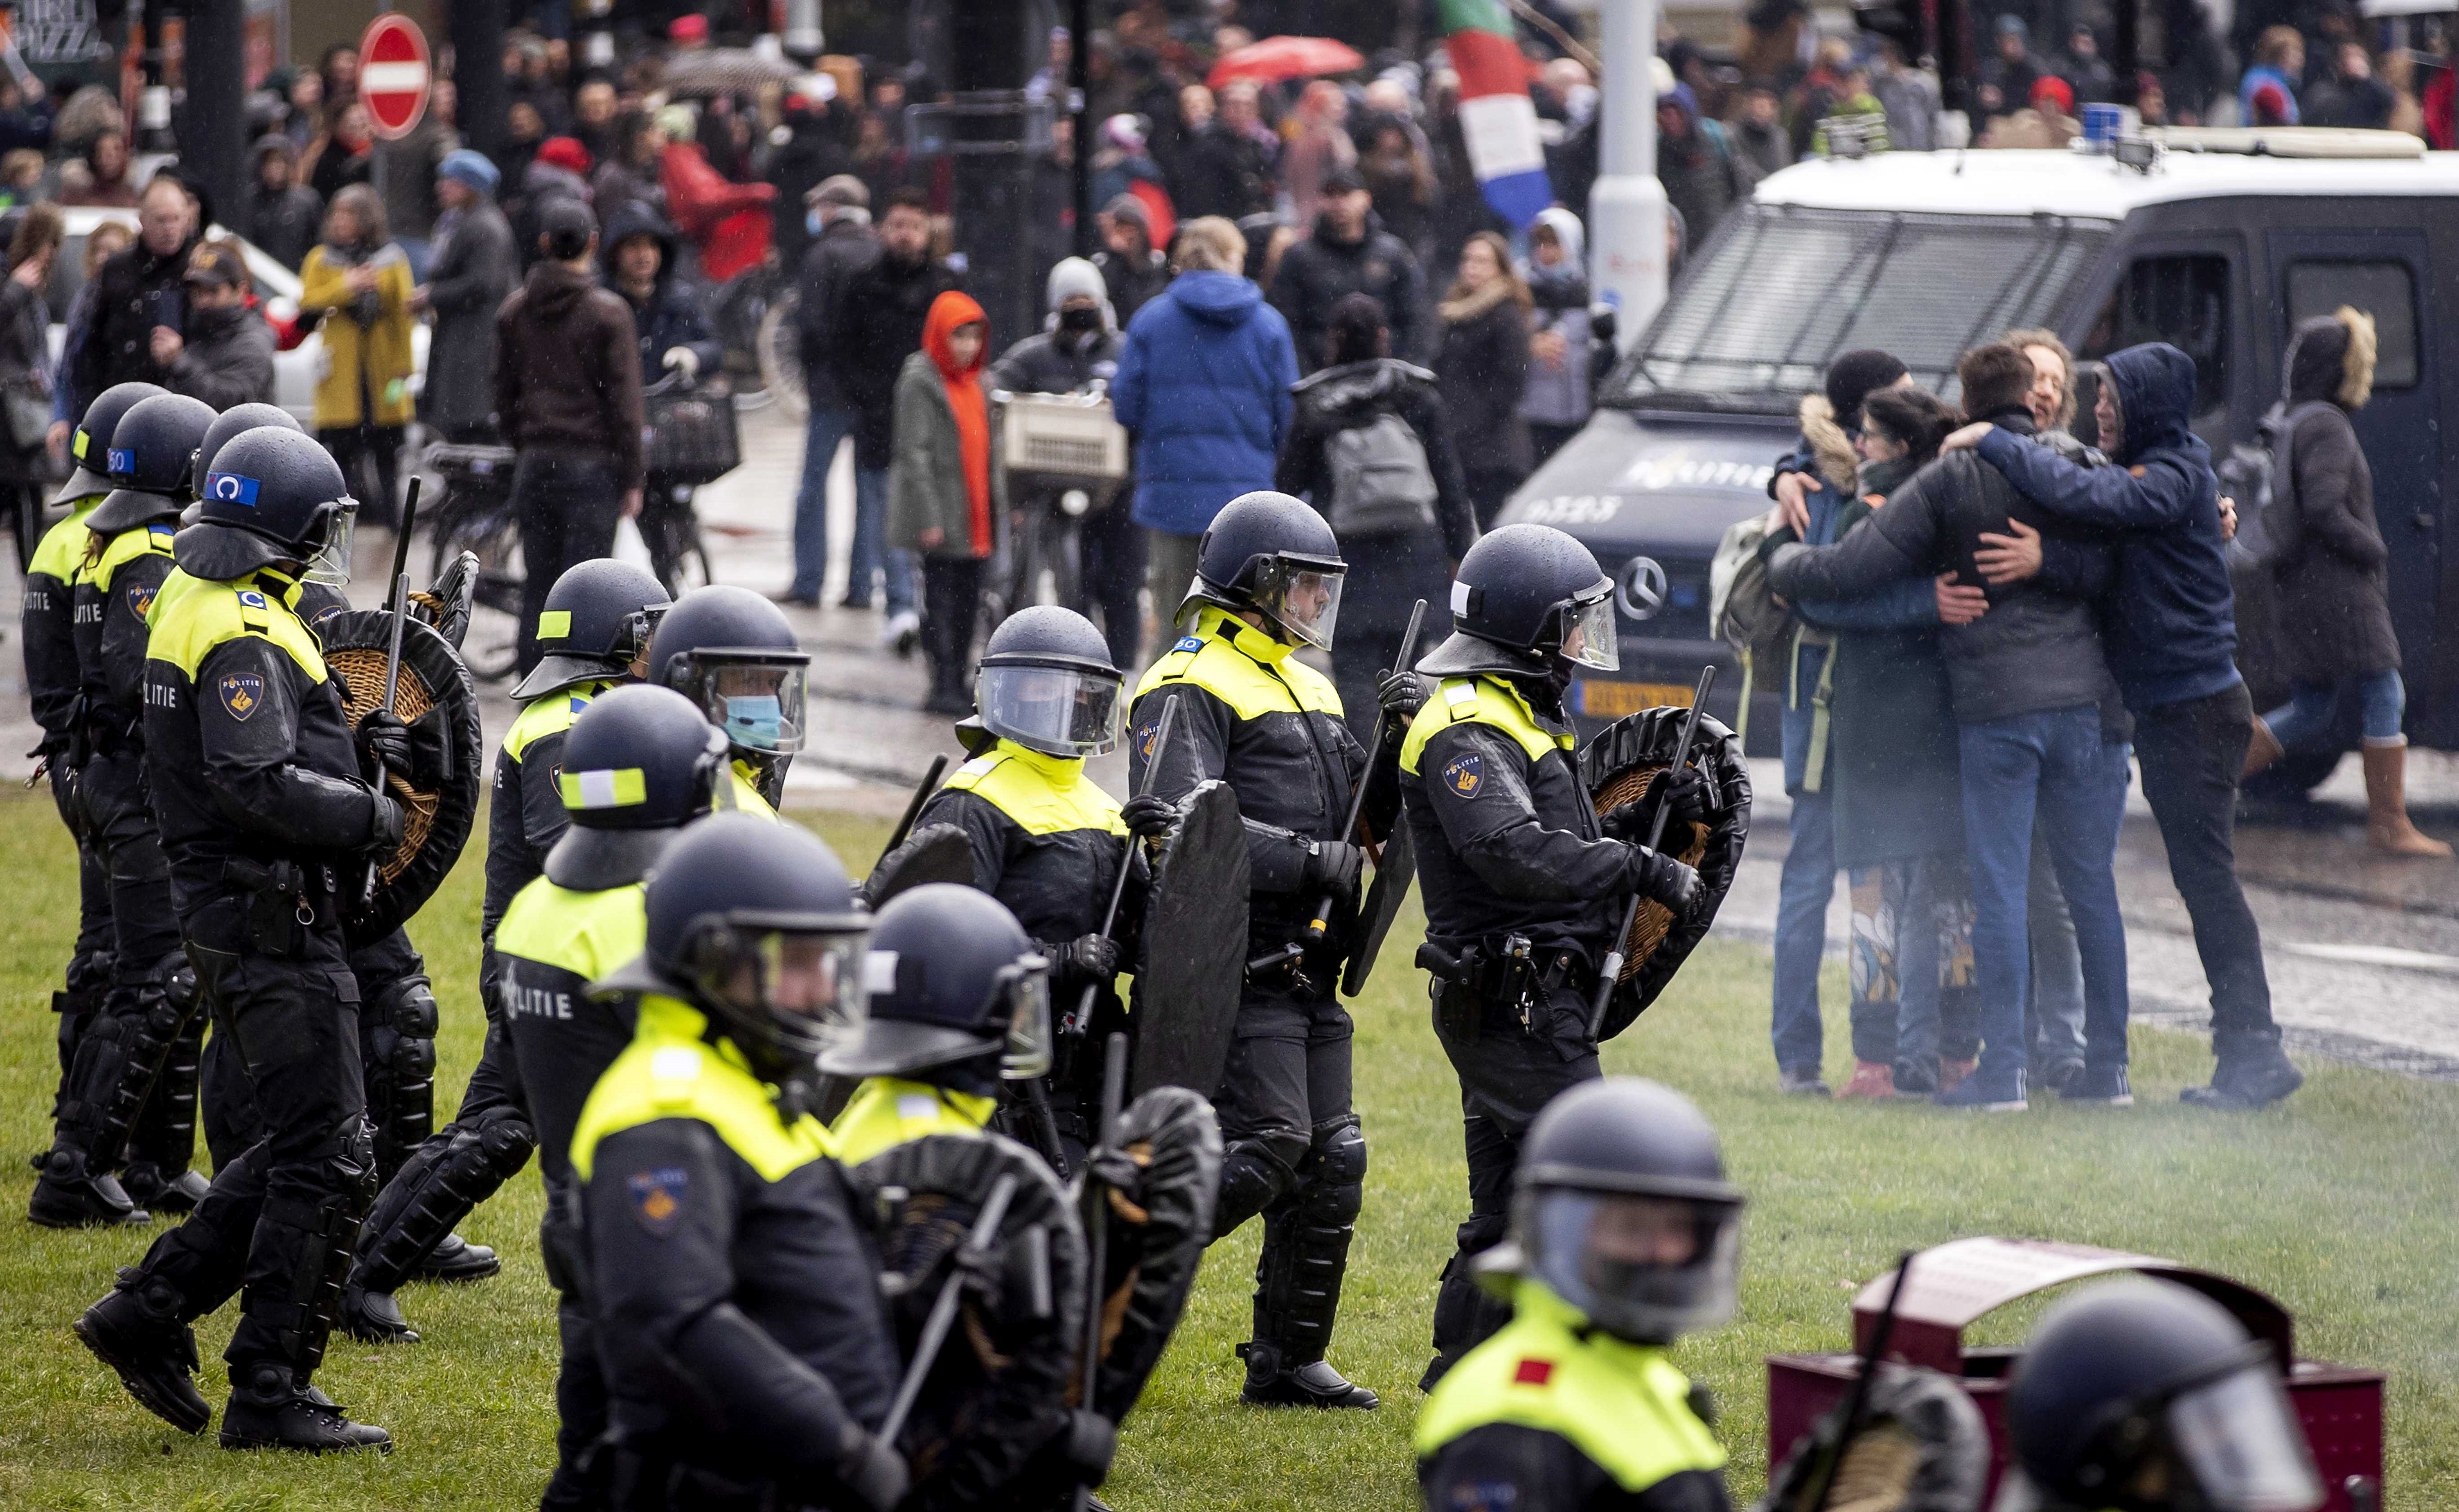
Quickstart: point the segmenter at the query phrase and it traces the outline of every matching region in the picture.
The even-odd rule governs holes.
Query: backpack
[[[1436,523],[1433,508],[1438,493],[1422,442],[1403,418],[1387,410],[1368,423],[1335,433],[1327,443],[1333,484],[1329,521],[1338,536],[1385,535],[1431,527]]]
[[[1772,661],[1781,661],[1782,648],[1797,623],[1791,611],[1776,603],[1759,551],[1769,532],[1767,515],[1755,514],[1728,527],[1712,559],[1710,577],[1710,633],[1733,646],[1744,670],[1737,732],[1746,740],[1760,651],[1770,652]]]

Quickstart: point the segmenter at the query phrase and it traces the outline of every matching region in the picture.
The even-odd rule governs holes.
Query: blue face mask
[[[725,733],[733,743],[760,749],[776,749],[783,736],[782,702],[776,695],[728,696],[725,700]]]
[[[807,209],[805,223],[808,234],[816,238],[822,234],[825,223],[822,212],[816,208]]]

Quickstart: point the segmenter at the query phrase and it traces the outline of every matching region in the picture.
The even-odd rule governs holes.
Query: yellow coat
[[[347,267],[330,260],[321,244],[308,252],[302,268],[302,310],[326,310],[321,329],[325,358],[314,399],[314,424],[319,430],[352,428],[361,424],[361,373],[374,403],[373,424],[382,427],[405,426],[412,419],[413,405],[409,384],[413,371],[412,323],[409,305],[413,287],[407,260],[396,247],[388,246],[371,264],[379,270],[377,288],[381,308],[375,323],[363,328],[348,313],[355,297],[347,283]]]

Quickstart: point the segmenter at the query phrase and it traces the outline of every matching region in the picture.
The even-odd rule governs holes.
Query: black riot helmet
[[[106,474],[108,451],[119,420],[141,400],[169,392],[158,385],[143,382],[129,382],[113,386],[91,402],[70,441],[70,457],[74,466],[72,474],[49,502],[62,504],[109,493],[114,485]]]
[[[1629,1341],[1657,1345],[1730,1319],[1736,1305],[1741,1192],[1727,1180],[1716,1133],[1687,1097],[1641,1078],[1615,1077],[1580,1084],[1557,1096],[1538,1116],[1524,1144],[1515,1178],[1510,1224],[1524,1270],[1603,1330]]]
[[[541,661],[512,689],[514,698],[528,701],[581,682],[631,676],[647,653],[653,632],[672,601],[664,586],[649,572],[609,556],[581,561],[566,569],[551,586],[535,629]]]
[[[1287,494],[1258,490],[1237,496],[1222,508],[1200,538],[1197,577],[1180,608],[1182,618],[1188,603],[1210,602],[1236,611],[1263,612],[1282,641],[1329,648],[1333,641],[1346,567],[1331,527],[1315,510]]]
[[[97,535],[111,536],[156,519],[168,519],[179,514],[190,480],[189,460],[215,418],[214,410],[197,399],[175,393],[156,393],[132,406],[114,430],[106,454],[106,471],[115,487],[87,522]]]
[[[226,581],[284,560],[305,563],[305,578],[339,586],[348,581],[352,530],[358,504],[350,497],[340,467],[313,438],[296,430],[263,426],[239,434],[221,449],[192,522],[174,538],[175,560],[190,577]]]
[[[250,402],[221,412],[209,426],[191,461],[191,494],[201,499],[205,479],[221,446],[248,430],[269,426],[304,432],[305,429],[291,413],[276,404]]]
[[[984,892],[951,883],[932,883],[902,892],[879,912],[870,937],[864,1014],[859,1027],[822,1055],[822,1070],[840,1077],[914,1076],[970,1092],[993,1093],[999,1078],[1023,1079],[1044,1074],[1051,1065],[1052,1048],[1046,962],[1010,911]],[[987,1065],[994,1056],[999,1060],[996,1074]]]
[[[687,700],[671,690],[635,685],[609,689],[578,714],[566,736],[556,784],[572,824],[545,856],[544,872],[554,885],[577,891],[600,891],[640,881],[682,826],[711,811],[715,786],[725,771],[727,743]]]
[[[646,946],[643,956],[593,986],[599,993],[652,992],[679,998],[708,1017],[710,1033],[733,1041],[761,1080],[782,1086],[810,1080],[820,1052],[861,1007],[865,938],[871,924],[837,856],[809,830],[731,811],[690,824],[666,849],[645,889]]]
[[[782,610],[764,596],[739,586],[712,584],[689,592],[659,621],[649,648],[649,682],[683,692],[725,734],[737,753],[764,768],[802,747],[805,733],[804,704],[809,657]]]
[[[2056,1303],[2037,1325],[2006,1396],[2006,1422],[2018,1472],[2007,1477],[1997,1504],[2001,1512],[2051,1507],[2121,1509],[2125,1512],[2312,1512],[2325,1495],[2280,1381],[2279,1363],[2218,1303],[2175,1283],[2128,1279],[2091,1288]]]
[[[1083,616],[1058,605],[1025,608],[1006,618],[987,640],[976,681],[976,702],[981,723],[992,733],[1031,750],[1061,758],[1082,758],[1104,753],[1116,746],[1120,730],[1122,671],[1112,662],[1103,637]]]
[[[1462,557],[1449,594],[1455,634],[1418,664],[1417,670],[1434,677],[1487,673],[1543,677],[1560,662],[1604,670],[1618,668],[1612,584],[1587,547],[1560,530],[1532,523],[1504,526],[1480,538]]]

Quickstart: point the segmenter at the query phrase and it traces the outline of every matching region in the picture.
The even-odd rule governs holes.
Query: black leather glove
[[[1105,1480],[1117,1448],[1117,1432],[1115,1426],[1098,1413],[1078,1409],[1069,1412],[1063,1441],[1066,1460],[1079,1483],[1089,1488],[1099,1488]]]
[[[1636,892],[1671,911],[1677,922],[1688,917],[1702,892],[1698,874],[1691,866],[1642,846],[1633,846],[1631,853],[1630,876]]]
[[[1707,822],[1713,812],[1715,797],[1714,788],[1704,773],[1686,766],[1677,770],[1660,771],[1638,801],[1619,807],[1601,820],[1601,829],[1608,837],[1633,844],[1646,844],[1658,808],[1670,801],[1672,806],[1669,819],[1668,833],[1679,833],[1671,829],[1672,824],[1699,824]]]
[[[1413,673],[1387,671],[1377,674],[1376,681],[1377,697],[1379,707],[1391,716],[1394,726],[1405,729],[1426,702],[1427,694],[1423,682]]]
[[[356,730],[356,743],[363,770],[374,781],[379,781],[385,771],[414,781],[417,768],[412,736],[408,724],[393,714],[380,708],[368,714]]]
[[[1303,885],[1308,892],[1328,892],[1344,898],[1356,893],[1364,863],[1363,849],[1351,843],[1327,840],[1316,842],[1305,867]]]
[[[1122,819],[1132,834],[1145,838],[1155,838],[1166,834],[1178,819],[1179,811],[1175,805],[1156,795],[1147,793],[1130,798],[1122,808]]]
[[[843,1430],[836,1473],[839,1481],[862,1505],[875,1512],[889,1512],[903,1500],[911,1486],[911,1472],[903,1457],[888,1442],[849,1422]]]
[[[369,849],[388,853],[398,849],[405,833],[406,816],[403,807],[382,790],[371,790],[372,807],[368,843]]]
[[[1041,946],[1041,953],[1051,961],[1054,976],[1062,972],[1105,982],[1118,974],[1120,955],[1117,943],[1102,934],[1088,934],[1063,943],[1049,943]]]

